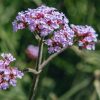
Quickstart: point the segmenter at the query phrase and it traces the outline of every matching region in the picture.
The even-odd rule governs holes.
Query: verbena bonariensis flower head
[[[20,29],[24,29],[24,28],[28,27],[31,32],[35,32],[34,31],[38,32],[39,35],[44,37],[45,36],[46,36],[56,30],[62,27],[66,24],[68,24],[68,20],[63,13],[59,13],[56,8],[48,7],[43,5],[35,9],[29,9],[23,12],[23,11],[18,13],[18,15],[12,24],[13,24],[13,30],[16,31]]]
[[[50,7],[48,7],[43,5],[41,6],[36,9],[29,9],[23,12],[19,12],[17,18],[16,16],[16,20],[13,23],[13,27],[14,31],[16,31],[20,29],[24,29],[24,28],[28,27],[31,32],[37,32],[40,37],[44,37],[46,41],[45,44],[46,44],[50,47],[48,47],[49,52],[53,53],[58,51],[62,48],[66,46],[72,45],[73,43],[74,32],[69,28],[68,23],[69,21],[68,20],[63,13],[58,12],[57,9]],[[47,38],[48,37],[50,38]]]
[[[5,53],[3,53],[1,54],[2,58],[0,61],[0,89],[4,90],[8,88],[9,88],[10,85],[15,86],[16,86],[16,81],[17,83],[16,79],[19,78],[21,79],[24,74],[15,67],[12,67],[11,68],[10,63],[14,61],[16,59],[11,55],[13,54],[7,53],[9,54]]]
[[[54,33],[54,34],[51,38],[47,39],[45,43],[48,45],[48,49],[49,53],[59,52],[62,48],[67,47],[72,45],[73,43],[74,32],[70,29],[68,25],[66,26],[64,26],[64,28],[59,30],[55,32]]]
[[[98,36],[95,31],[91,26],[85,25],[86,26],[78,25],[73,25],[72,23],[71,27],[72,29],[75,33],[75,42],[78,42],[78,46],[83,49],[94,50],[95,50],[95,44],[97,41],[97,36]]]
[[[29,58],[33,59],[37,59],[38,57],[39,47],[38,46],[30,45],[29,45],[26,50],[26,53]]]

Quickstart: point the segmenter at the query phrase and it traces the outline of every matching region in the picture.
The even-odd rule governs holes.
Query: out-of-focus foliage
[[[46,67],[41,78],[40,85],[39,83],[38,99],[36,100],[100,100],[100,79],[99,81],[100,74],[99,69],[100,71],[100,43],[99,41],[96,45],[96,50],[94,51],[82,51],[75,47],[68,49],[50,62]],[[56,7],[60,11],[64,12],[69,19],[70,23],[79,24],[85,25],[85,24],[93,26],[97,32],[100,38],[100,0],[0,0],[0,53],[3,52],[10,52],[14,54],[17,58],[16,65],[17,66],[21,69],[25,68],[26,67],[32,67],[35,65],[36,61],[32,61],[27,57],[25,52],[26,48],[29,44],[32,44],[37,45],[37,41],[35,41],[33,34],[26,29],[27,30],[23,30],[16,32],[18,33],[14,33],[12,29],[12,22],[15,18],[18,12],[24,10],[28,8],[35,8],[41,4],[46,4],[47,6],[51,6]],[[32,79],[32,74],[28,74],[26,73],[23,79],[18,81],[17,87],[13,88],[13,87],[5,91],[0,91],[0,100],[28,100]]]

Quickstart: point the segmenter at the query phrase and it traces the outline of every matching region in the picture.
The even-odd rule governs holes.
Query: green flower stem
[[[25,68],[23,71],[24,73],[27,72],[33,73],[35,75],[40,74],[42,70],[38,70],[38,71],[34,69],[30,68]]]
[[[43,70],[44,67],[54,58],[65,50],[66,50],[67,47],[64,47],[66,48],[62,48],[59,52],[53,54],[46,59],[48,60],[46,60],[40,65],[39,70]]]
[[[32,86],[29,100],[35,100],[35,96],[36,92],[39,79],[40,75],[41,74],[38,74],[34,76],[33,82]],[[39,71],[39,67],[42,61],[42,57],[43,47],[43,40],[42,38],[39,42],[39,50],[37,62],[36,71],[38,72]]]

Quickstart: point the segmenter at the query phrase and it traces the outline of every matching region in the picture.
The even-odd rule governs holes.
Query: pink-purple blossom
[[[2,58],[0,61],[0,88],[1,90],[5,90],[5,89],[9,88],[10,84],[12,86],[16,86],[16,84],[17,80],[15,79],[20,78],[21,79],[24,74],[19,70],[17,70],[19,69],[15,67],[11,67],[10,63],[14,61],[16,59],[11,55],[13,54],[7,53],[9,54],[5,53],[3,53],[1,54]]]
[[[97,41],[97,36],[98,36],[95,31],[91,26],[85,25],[86,26],[78,25],[73,25],[72,23],[71,27],[72,29],[75,33],[75,38],[74,36],[75,40],[74,38],[75,42],[77,42],[79,47],[82,48],[90,50],[95,50],[95,44]]]
[[[29,58],[33,59],[37,59],[38,57],[39,47],[38,46],[30,45],[29,45],[26,50],[26,53]]]
[[[16,60],[17,59],[13,57],[11,53],[7,53],[6,55],[6,53],[2,53],[1,56],[3,58],[4,62],[5,65],[9,65],[11,61],[12,62]]]
[[[36,31],[40,37],[41,36],[44,37],[52,33],[56,30],[62,28],[66,23],[67,25],[69,21],[68,20],[63,13],[58,12],[56,8],[50,7],[48,7],[43,5],[35,9],[29,9],[25,11],[19,12],[16,18],[12,24],[13,24],[13,30],[15,31],[26,28],[27,26],[31,32],[32,32]]]
[[[57,11],[57,9],[52,7],[48,7],[43,5],[35,9],[29,9],[23,12],[23,11],[18,13],[18,17],[17,15],[16,19],[13,23],[12,22],[14,31],[16,31],[20,29],[24,29],[24,28],[28,27],[31,32],[36,32],[40,37],[44,37],[45,43],[48,47],[49,54],[50,53],[52,53],[57,52],[61,50],[61,48],[71,46],[73,43],[74,32],[71,30],[68,24],[69,22],[68,20],[62,12],[61,13]]]
[[[68,24],[69,22],[65,15],[61,12],[58,12],[56,8],[50,7],[48,7],[44,5],[41,6],[35,9],[29,9],[25,11],[19,12],[16,18],[12,24],[13,24],[13,28],[15,32],[16,31],[22,29],[27,28],[32,32],[36,32],[38,36],[39,36],[45,39],[45,43],[48,47],[49,54],[50,53],[52,53],[59,52],[62,48],[71,46],[75,43],[77,42],[79,47],[82,48],[84,48],[90,50],[94,50],[95,48],[95,42],[97,42],[97,35],[95,31],[91,26],[85,25],[86,26],[78,25],[73,25],[72,23],[71,28],[70,28]]]
[[[73,45],[73,41],[74,33],[69,27],[70,26],[67,26],[62,29],[55,32],[54,31],[54,35],[50,38],[46,40],[45,44],[49,45],[48,46],[48,50],[50,54],[51,53],[59,52],[62,48],[72,46]]]

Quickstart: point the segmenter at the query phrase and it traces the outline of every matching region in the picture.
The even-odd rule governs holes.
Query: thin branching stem
[[[40,65],[39,70],[43,70],[43,69],[51,60],[64,51],[67,47],[64,48],[63,48],[58,52],[53,54],[46,59],[48,60],[46,60]]]
[[[31,92],[29,100],[35,100],[35,96],[36,92],[39,79],[39,76],[41,75],[38,74],[34,76],[33,82],[31,90]],[[39,42],[39,50],[37,62],[36,71],[38,72],[39,71],[39,67],[41,63],[42,59],[43,45],[43,40],[42,38]]]
[[[38,71],[34,69],[30,68],[26,68],[22,71],[25,73],[26,72],[34,73],[32,74],[36,75],[40,74],[42,70],[38,70]]]

